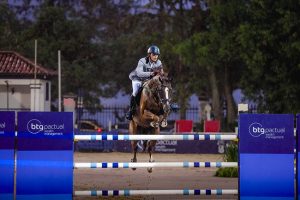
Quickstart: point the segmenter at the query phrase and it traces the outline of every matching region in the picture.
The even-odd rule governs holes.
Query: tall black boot
[[[126,119],[131,120],[132,120],[132,115],[134,114],[136,105],[135,100],[135,98],[132,94],[131,96],[130,103],[130,107],[128,112],[126,114]]]

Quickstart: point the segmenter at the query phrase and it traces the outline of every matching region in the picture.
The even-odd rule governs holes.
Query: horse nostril
[[[163,108],[165,113],[168,113],[170,111],[170,107],[169,104],[166,104],[166,106],[165,104]]]

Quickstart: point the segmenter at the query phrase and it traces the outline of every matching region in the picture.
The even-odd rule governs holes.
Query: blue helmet
[[[147,51],[148,54],[152,53],[156,55],[159,55],[160,53],[160,51],[158,47],[154,45],[153,45],[149,47]]]

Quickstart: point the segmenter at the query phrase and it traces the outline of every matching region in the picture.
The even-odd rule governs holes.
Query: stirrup
[[[163,119],[160,125],[160,126],[164,128],[165,126],[166,128],[168,124],[166,119],[164,119],[164,121]]]

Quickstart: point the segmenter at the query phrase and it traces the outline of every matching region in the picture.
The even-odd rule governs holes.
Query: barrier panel
[[[290,200],[294,200],[294,120],[293,115],[289,114],[240,114],[239,119],[239,195],[241,200]]]
[[[299,135],[300,127],[300,114],[297,114],[296,117],[296,198],[297,200],[300,199],[300,187],[299,185],[300,175],[299,171],[300,167],[299,163],[300,155],[300,139]]]
[[[58,200],[71,200],[73,191],[73,118],[72,113],[38,112],[18,112],[18,141],[17,146],[18,150],[17,157],[17,176],[16,199],[19,200]]]
[[[14,198],[14,150],[15,144],[14,140],[15,134],[15,112],[0,112],[0,199],[9,200],[13,200]]]

